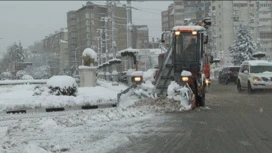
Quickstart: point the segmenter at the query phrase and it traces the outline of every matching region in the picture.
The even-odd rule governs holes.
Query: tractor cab
[[[206,43],[207,37],[203,33],[207,30],[203,27],[199,26],[178,26],[173,28],[173,48],[172,57],[174,69],[174,73],[175,81],[179,82],[180,78],[180,75],[183,70],[188,71],[192,73],[192,76],[200,75],[205,63],[207,63],[206,60],[208,60],[204,53],[205,53],[204,48],[204,43]]]

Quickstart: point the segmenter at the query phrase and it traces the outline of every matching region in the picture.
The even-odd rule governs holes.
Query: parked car
[[[260,89],[272,89],[272,63],[267,61],[261,60],[249,60],[251,61],[246,61],[242,63],[240,70],[238,74],[237,88],[239,92],[240,92],[245,89],[247,89],[249,93],[251,93],[255,90]]]
[[[221,83],[227,84],[230,83],[230,82],[235,83],[237,82],[237,78],[240,67],[241,66],[227,66],[229,67],[224,67],[219,73],[218,82]]]

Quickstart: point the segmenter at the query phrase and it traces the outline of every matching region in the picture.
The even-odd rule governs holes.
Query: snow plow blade
[[[130,89],[138,87],[137,86],[137,84],[132,84],[130,87],[120,93],[117,94],[117,107],[119,105],[120,101],[121,95],[126,94],[128,92],[129,92]]]

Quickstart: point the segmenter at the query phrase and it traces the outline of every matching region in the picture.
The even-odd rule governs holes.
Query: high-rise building
[[[55,31],[55,33],[45,37],[43,40],[43,50],[45,54],[47,57],[47,64],[50,66],[52,75],[57,75],[61,72],[60,71],[68,67],[68,62],[66,65],[65,63],[68,59],[68,42],[67,44],[68,37],[68,33],[67,29],[62,28],[60,31]]]
[[[148,28],[147,25],[133,25],[132,28],[132,48],[140,49],[147,48],[148,48],[149,42]]]
[[[260,38],[260,46],[259,50],[265,52],[266,52],[268,58],[272,58],[272,1],[268,0],[266,1],[256,1],[256,6],[258,11],[258,15],[259,21],[257,27],[258,28],[257,30],[259,33],[258,38]]]
[[[111,2],[107,2],[105,5],[101,5],[95,4],[89,1],[79,9],[75,11],[69,11],[67,14],[67,25],[69,33],[68,35],[69,53],[70,66],[78,67],[81,63],[81,58],[83,50],[87,48],[92,48],[102,56],[102,58],[105,57],[106,50],[111,51],[110,49],[112,46],[112,27],[111,23],[112,13],[114,10],[115,32],[115,40],[114,44],[116,44],[116,48],[120,50],[126,48],[126,9],[125,5],[117,4],[113,5]],[[101,41],[101,35],[103,39]],[[102,31],[102,34],[100,32],[98,31]]]
[[[189,20],[200,20],[208,16],[211,5],[211,1],[203,0],[199,1],[183,0],[174,0],[174,2],[168,6],[168,9],[162,12],[161,13],[162,25],[162,29],[163,31],[167,31],[171,30],[174,26],[181,25],[182,25]]]

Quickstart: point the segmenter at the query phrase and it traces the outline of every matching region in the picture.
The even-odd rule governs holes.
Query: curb
[[[52,107],[40,108],[36,108],[30,109],[32,108],[26,109],[18,109],[6,111],[3,111],[7,114],[22,114],[31,113],[48,112],[57,112],[61,111],[78,110],[87,110],[91,109],[108,108],[117,107],[117,104],[102,104],[100,105],[85,105],[81,106],[67,107]]]

